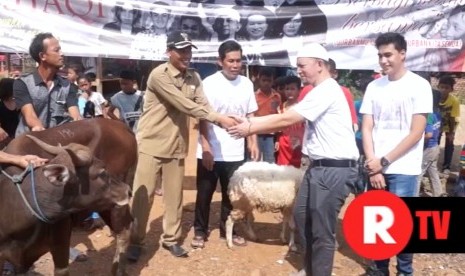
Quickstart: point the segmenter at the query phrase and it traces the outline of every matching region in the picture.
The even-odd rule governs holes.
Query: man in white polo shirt
[[[357,160],[359,156],[358,150],[355,142],[349,107],[342,90],[336,81],[332,79],[329,69],[329,55],[325,48],[318,44],[312,43],[300,50],[297,55],[297,70],[301,78],[306,80],[315,87],[303,100],[284,113],[252,118],[248,121],[244,119],[241,124],[229,128],[228,132],[235,137],[242,137],[253,134],[274,132],[301,121],[307,121],[307,135],[303,145],[306,149],[312,162],[304,177],[296,202],[296,213],[304,209],[306,213],[303,229],[306,242],[305,270],[307,275],[331,275],[334,257],[336,224],[339,211],[357,179]],[[297,219],[302,216],[296,214]]]

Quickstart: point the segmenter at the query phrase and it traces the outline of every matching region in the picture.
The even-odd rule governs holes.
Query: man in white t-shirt
[[[277,131],[299,122],[306,121],[307,134],[303,144],[312,162],[305,175],[297,196],[294,214],[297,220],[302,217],[300,211],[305,213],[305,221],[296,221],[299,231],[305,233],[305,271],[301,270],[300,275],[331,275],[332,271],[335,248],[335,237],[337,218],[340,210],[349,192],[353,189],[358,176],[357,161],[359,154],[355,141],[349,107],[343,92],[339,85],[331,76],[329,69],[329,54],[320,44],[310,43],[300,50],[297,55],[297,70],[301,78],[306,80],[315,87],[302,101],[283,113],[251,118],[250,121],[243,120],[241,124],[229,128],[228,132],[234,137],[241,137],[258,133],[267,133]]]
[[[422,171],[423,137],[427,119],[427,113],[432,113],[432,92],[430,84],[423,78],[407,70],[405,64],[407,45],[404,37],[397,33],[383,33],[375,41],[378,52],[379,64],[386,75],[371,82],[367,88],[360,111],[363,115],[362,128],[362,137],[366,160],[365,166],[370,174],[371,189],[385,189],[401,197],[411,197],[416,196],[417,177]],[[398,254],[397,259],[397,275],[413,275],[413,269],[412,264],[413,254]],[[387,260],[375,261],[375,267],[368,268],[367,275],[389,275],[389,259]]]
[[[230,178],[236,169],[244,163],[245,158],[244,151],[245,147],[243,138],[239,139],[234,139],[223,129],[211,123],[204,121],[200,121],[199,128],[200,132],[197,150],[197,194],[196,198],[194,228],[195,234],[190,246],[194,248],[203,248],[209,234],[209,217],[211,201],[219,179],[222,194],[220,226],[220,238],[225,238],[225,223],[232,208],[227,191]],[[228,40],[220,45],[218,63],[222,66],[221,70],[203,80],[203,87],[205,95],[215,111],[224,114],[235,114],[242,117],[252,117],[257,108],[252,82],[247,78],[241,75],[242,63],[242,48],[236,41]],[[252,159],[257,161],[259,154],[255,135],[248,138],[247,145]],[[246,245],[245,239],[233,233],[233,241],[235,245],[242,246]]]

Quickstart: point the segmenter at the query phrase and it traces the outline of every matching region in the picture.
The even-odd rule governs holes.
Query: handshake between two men
[[[233,137],[237,139],[245,137],[251,135],[250,130],[251,123],[248,117],[243,117],[235,115],[227,114],[229,115],[219,115],[219,117],[217,121],[217,124],[224,129]]]

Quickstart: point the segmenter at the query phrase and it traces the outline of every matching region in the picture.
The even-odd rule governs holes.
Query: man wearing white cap
[[[297,55],[297,71],[302,79],[314,86],[312,93],[308,94],[302,101],[283,113],[259,117],[254,117],[228,129],[229,133],[236,137],[243,137],[253,134],[275,132],[302,121],[307,121],[307,135],[303,145],[308,153],[312,163],[306,173],[299,191],[296,203],[295,216],[297,220],[304,214],[305,222],[300,221],[300,230],[304,232],[306,244],[305,269],[307,275],[331,275],[334,255],[336,226],[338,214],[357,178],[357,160],[359,156],[352,127],[350,112],[343,91],[335,80],[331,78],[329,67],[329,55],[325,48],[318,44],[312,43],[300,50]]]

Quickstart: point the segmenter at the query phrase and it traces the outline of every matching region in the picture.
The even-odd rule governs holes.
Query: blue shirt
[[[425,131],[425,133],[432,133],[432,137],[428,139],[425,140],[425,148],[431,148],[437,146],[438,146],[439,135],[440,133],[441,122],[437,113],[430,113],[429,115],[428,113],[427,123]]]

